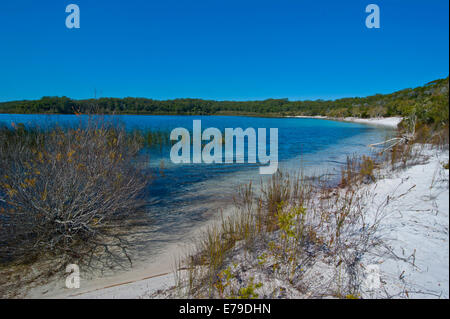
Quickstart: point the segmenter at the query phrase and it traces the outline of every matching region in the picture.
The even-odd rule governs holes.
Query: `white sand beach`
[[[417,164],[393,173],[388,169],[382,169],[378,181],[363,187],[362,191],[373,193],[367,209],[369,217],[389,196],[390,202],[385,208],[385,215],[380,226],[380,234],[385,240],[386,245],[378,256],[376,251],[364,257],[362,262],[364,266],[376,264],[379,268],[380,287],[374,290],[363,290],[362,298],[449,298],[449,292],[449,170],[443,167],[443,163],[448,163],[449,155],[447,150],[432,150],[425,147],[421,152],[420,158]],[[158,297],[158,291],[167,289],[175,284],[175,275],[168,270],[159,275],[110,285],[105,282],[105,286],[81,292],[74,290],[63,295],[70,298],[135,298]],[[392,253],[386,255],[386,249]],[[54,294],[52,297],[61,297]]]
[[[318,119],[333,120],[349,122],[366,124],[384,126],[392,127],[396,128],[397,126],[403,119],[402,117],[390,117],[370,118],[366,118],[368,119],[362,118],[351,117],[339,118],[335,118],[324,116],[292,116],[295,118],[311,118]]]

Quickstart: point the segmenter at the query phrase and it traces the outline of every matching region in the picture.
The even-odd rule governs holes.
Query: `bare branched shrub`
[[[140,140],[126,133],[124,129],[106,123],[90,121],[87,125],[74,129],[53,128],[48,130],[26,129],[22,126],[17,126],[13,129],[2,129],[0,133],[0,261],[28,260],[44,254],[48,257],[61,256],[89,263],[101,256],[110,255],[120,255],[128,257],[126,250],[126,243],[120,235],[119,226],[124,226],[127,217],[142,210],[144,206],[143,193],[147,181],[134,163],[141,146]]]

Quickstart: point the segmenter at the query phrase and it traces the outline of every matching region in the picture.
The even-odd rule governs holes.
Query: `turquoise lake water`
[[[119,121],[129,130],[135,129],[159,131],[170,131],[177,127],[183,127],[192,132],[193,120],[202,120],[202,130],[212,126],[222,131],[226,128],[266,128],[268,133],[270,128],[278,128],[278,149],[279,167],[284,170],[297,170],[301,168],[306,175],[316,175],[325,173],[340,174],[340,169],[346,161],[347,156],[367,154],[371,152],[368,144],[382,141],[395,132],[390,128],[318,119],[292,118],[270,118],[227,116],[165,116],[121,115],[107,118]],[[173,164],[170,160],[170,146],[145,150],[149,155],[148,167],[155,177],[149,188],[149,203],[148,213],[153,221],[148,241],[145,246],[156,247],[155,243],[180,240],[190,229],[212,217],[229,204],[239,185],[250,181],[259,182],[264,176],[259,174],[258,164]],[[34,115],[0,114],[0,124],[11,126],[12,122],[32,126],[47,127],[57,124],[61,126],[74,126],[86,120],[86,116],[64,115]],[[160,166],[162,161],[164,168],[161,175]]]

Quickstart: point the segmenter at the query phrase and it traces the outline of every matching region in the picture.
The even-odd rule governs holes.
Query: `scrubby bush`
[[[146,184],[146,179],[136,165],[136,158],[141,147],[141,141],[135,136],[126,133],[124,129],[105,123],[91,121],[86,125],[75,128],[55,128],[46,130],[30,129],[17,125],[12,129],[4,128],[0,130],[0,261],[4,262],[31,259],[41,255],[48,257],[61,256],[87,262],[97,257],[107,255],[126,254],[126,243],[120,235],[119,226],[125,226],[126,218],[141,211],[144,207],[143,194]]]
[[[359,173],[361,177],[363,182],[367,183],[376,181],[375,180],[374,171],[375,166],[375,162],[374,161],[371,157],[363,155],[362,160],[360,166],[360,171]]]
[[[242,188],[235,202],[235,212],[207,229],[203,234],[195,252],[179,263],[176,289],[168,292],[170,297],[195,298],[257,298],[261,296],[273,298],[283,296],[282,289],[272,291],[271,284],[266,286],[265,278],[274,279],[295,288],[297,293],[312,297],[320,297],[324,293],[339,297],[357,296],[362,273],[359,264],[361,256],[372,247],[378,244],[378,239],[374,236],[383,209],[375,213],[373,220],[366,220],[363,209],[367,194],[358,192],[357,187],[336,188],[332,186],[331,176],[306,179],[301,175],[277,172],[268,180],[262,183],[259,192],[252,192],[252,186]],[[304,280],[305,271],[313,269],[315,262],[329,264],[329,282],[324,282],[322,287],[310,288],[311,282]],[[351,172],[351,186],[358,182],[359,170]],[[355,160],[355,169],[359,167],[360,161]]]

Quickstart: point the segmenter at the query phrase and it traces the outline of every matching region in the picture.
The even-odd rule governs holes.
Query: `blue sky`
[[[269,1],[223,0],[115,0],[71,0],[67,1],[1,0],[0,5],[0,101],[39,98],[43,96],[67,96],[78,99],[93,97],[95,88],[98,96],[119,97],[131,96],[164,99],[186,97],[225,100],[246,100],[272,98],[307,99],[331,99],[349,96],[363,96],[422,85],[429,81],[449,75],[449,5],[447,0],[353,0],[339,1],[273,0]],[[378,4],[381,12],[381,29],[367,29],[365,25],[365,7],[371,3]],[[71,3],[79,5],[81,13],[81,29],[67,29],[65,7]]]

